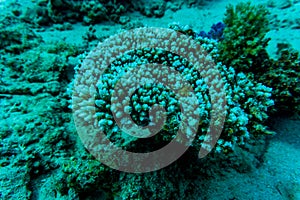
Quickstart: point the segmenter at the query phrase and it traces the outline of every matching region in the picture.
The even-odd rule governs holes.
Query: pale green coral
[[[258,68],[261,68],[263,63],[260,62],[266,53],[265,48],[267,44],[270,39],[266,37],[266,33],[269,31],[267,13],[268,15],[268,11],[263,5],[255,6],[250,4],[252,3],[249,2],[245,3],[239,3],[235,8],[232,4],[228,6],[225,14],[224,22],[226,26],[224,30],[224,39],[218,43],[219,57],[217,59],[227,66],[232,66],[238,72],[243,72],[254,71]]]

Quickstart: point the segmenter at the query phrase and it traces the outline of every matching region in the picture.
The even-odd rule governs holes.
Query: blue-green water
[[[168,1],[164,0],[146,1],[78,1],[62,0],[14,1],[2,0],[0,4],[1,13],[0,30],[0,149],[0,199],[215,199],[219,200],[238,199],[300,199],[300,131],[299,111],[300,107],[300,61],[298,55],[300,48],[299,30],[300,26],[299,10],[300,1],[267,1],[257,2],[233,1],[231,5],[226,1]],[[200,159],[199,152],[205,153]]]

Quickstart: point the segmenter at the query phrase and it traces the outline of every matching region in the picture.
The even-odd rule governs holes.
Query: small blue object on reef
[[[210,30],[207,34],[205,31],[201,31],[196,37],[200,37],[212,39],[218,40],[222,40],[223,38],[223,32],[226,25],[222,22],[218,22],[218,23],[212,25]]]

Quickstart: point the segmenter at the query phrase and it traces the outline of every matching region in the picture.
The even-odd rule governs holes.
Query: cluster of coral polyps
[[[75,118],[81,127],[91,123],[102,131],[117,145],[133,151],[150,150],[156,149],[172,139],[184,121],[190,122],[189,118],[185,118],[185,113],[180,108],[181,102],[177,95],[186,88],[181,86],[182,82],[177,82],[176,76],[168,76],[174,79],[168,87],[158,82],[146,82],[133,90],[127,87],[117,87],[118,81],[127,82],[123,77],[139,66],[155,63],[170,67],[171,71],[177,72],[190,86],[197,99],[195,112],[187,114],[199,117],[197,134],[192,146],[199,148],[205,139],[205,135],[210,128],[210,122],[214,121],[213,127],[222,125],[223,131],[216,145],[216,151],[221,152],[232,151],[236,145],[243,145],[248,138],[255,134],[269,133],[264,123],[268,116],[267,111],[269,106],[273,105],[271,98],[271,89],[261,84],[252,81],[243,73],[236,74],[233,68],[224,66],[220,63],[214,64],[211,56],[207,54],[205,49],[195,47],[201,43],[195,40],[193,45],[190,38],[172,30],[143,28],[133,30],[137,32],[124,32],[116,36],[111,37],[102,43],[93,51],[89,54],[76,74],[72,104]],[[139,139],[123,132],[118,125],[117,120],[126,125],[151,126],[152,121],[160,121],[166,119],[161,129],[154,137]],[[166,112],[165,118],[161,115],[154,117],[151,108],[156,104]],[[116,99],[115,94],[131,94],[123,99]],[[172,91],[172,86],[179,84],[176,92]],[[224,125],[221,118],[223,115],[225,120]],[[142,69],[147,75],[147,68]],[[197,62],[198,58],[202,62]],[[132,78],[136,78],[133,73]],[[142,79],[138,79],[142,83]]]

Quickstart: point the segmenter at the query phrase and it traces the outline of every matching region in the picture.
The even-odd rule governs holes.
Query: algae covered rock
[[[23,23],[18,19],[11,16],[5,16],[7,17],[3,17],[1,22],[0,23],[0,44],[1,52],[7,52],[11,53],[16,54],[20,53],[26,50],[38,45],[42,41],[41,37],[37,36],[30,25]]]
[[[298,114],[300,113],[300,62],[299,53],[290,47],[288,45],[287,48],[279,49],[278,54],[278,59],[271,60],[270,64],[265,73],[257,74],[259,81],[272,88],[273,88],[272,92],[275,103],[274,111],[278,113],[284,113],[289,115]]]
[[[143,14],[147,16],[148,17],[153,17],[151,16],[157,17],[161,17],[164,15],[166,8],[166,1],[162,0],[149,1],[145,0],[140,0],[142,1],[135,1],[133,4],[134,8],[139,11]]]

